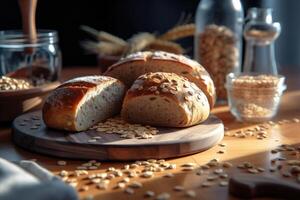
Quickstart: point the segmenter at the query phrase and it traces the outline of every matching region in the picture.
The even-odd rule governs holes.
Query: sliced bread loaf
[[[117,78],[130,87],[137,77],[146,73],[151,72],[166,72],[175,73],[182,76],[186,77],[190,81],[195,83],[206,95],[212,109],[214,105],[216,97],[214,84],[210,76],[206,70],[197,62],[184,56],[160,51],[152,52],[146,51],[144,52],[138,52],[130,55],[122,59],[118,62],[111,66],[105,73],[106,75]]]
[[[139,77],[127,92],[122,107],[121,115],[123,119],[133,123],[139,123],[148,125],[172,127],[185,127],[197,124],[207,119],[209,115],[210,109],[209,103],[206,96],[198,86],[185,78],[174,73],[169,73],[158,72],[154,73],[148,73]]]
[[[71,131],[81,131],[86,130],[94,124],[98,122],[106,119],[120,112],[123,98],[126,91],[125,89],[125,85],[115,78],[104,76],[87,76],[73,79],[62,84],[51,93],[46,100],[43,109],[43,118],[45,123],[48,127]]]

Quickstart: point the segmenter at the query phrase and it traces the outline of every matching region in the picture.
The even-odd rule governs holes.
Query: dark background
[[[182,13],[193,15],[190,22],[194,22],[194,16],[199,0],[93,0],[85,1],[39,0],[37,11],[37,27],[41,29],[53,29],[58,31],[60,39],[60,45],[63,55],[63,62],[64,66],[87,65],[96,65],[96,57],[93,55],[88,55],[80,48],[79,41],[88,38],[83,32],[78,29],[81,24],[88,25],[97,29],[109,32],[125,39],[129,38],[133,34],[140,32],[153,32],[162,33],[177,23]],[[300,32],[300,1],[296,0],[242,0],[245,13],[248,8],[254,6],[274,8],[274,19],[282,24],[282,33],[276,44],[276,50],[277,60],[280,66],[300,66],[300,56],[297,55],[300,50],[300,42],[299,38]],[[21,29],[21,19],[17,0],[1,0],[0,13],[0,30],[13,29]],[[189,49],[193,46],[191,38],[183,44]],[[191,54],[191,50],[187,53]]]

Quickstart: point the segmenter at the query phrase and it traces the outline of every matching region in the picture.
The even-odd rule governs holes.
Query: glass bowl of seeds
[[[253,73],[244,74],[244,73],[239,74],[229,73],[226,78],[226,84],[225,86],[227,90],[228,100],[229,105],[231,113],[240,121],[253,122],[259,122],[266,121],[270,119],[276,115],[283,92],[286,88],[285,81],[285,77],[280,75],[257,74]]]

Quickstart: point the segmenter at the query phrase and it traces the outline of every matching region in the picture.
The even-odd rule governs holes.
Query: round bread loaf
[[[87,76],[73,79],[62,84],[51,93],[46,100],[43,109],[43,120],[48,127],[71,131],[81,131],[86,130],[96,123],[106,119],[120,112],[123,98],[126,91],[125,85],[115,78],[104,76]]]
[[[148,73],[143,75],[138,78],[127,92],[122,107],[121,115],[123,119],[130,122],[156,126],[177,127],[188,127],[199,123],[207,119],[209,115],[210,109],[209,103],[207,97],[197,85],[191,82],[186,78],[173,73],[155,72],[157,73]]]
[[[210,76],[206,70],[199,63],[184,56],[160,51],[152,52],[147,51],[143,52],[138,52],[130,55],[120,60],[120,61],[109,67],[105,74],[106,75],[117,78],[127,85],[127,87],[130,87],[137,77],[146,73],[151,72],[166,72],[175,73],[182,76],[186,77],[189,81],[193,82],[205,93],[210,104],[210,109],[214,106],[216,98],[215,87],[213,82]]]

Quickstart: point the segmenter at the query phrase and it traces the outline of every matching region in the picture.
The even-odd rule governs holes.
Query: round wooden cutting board
[[[212,114],[204,123],[188,128],[158,128],[159,133],[150,139],[127,139],[121,138],[116,134],[106,134],[97,132],[94,130],[90,130],[83,132],[69,132],[50,129],[46,127],[42,119],[40,111],[22,115],[16,118],[13,123],[13,141],[18,145],[26,149],[36,152],[66,158],[108,160],[136,160],[153,158],[158,159],[176,157],[187,155],[203,151],[212,147],[222,140],[224,133],[224,127],[221,120]],[[92,143],[88,140],[96,136],[100,136],[101,138]]]

